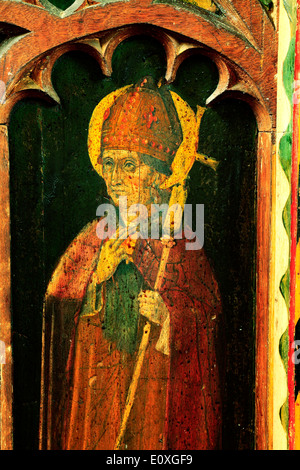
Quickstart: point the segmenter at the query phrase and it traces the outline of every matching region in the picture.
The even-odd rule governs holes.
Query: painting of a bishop
[[[141,204],[150,209],[152,204],[186,204],[188,174],[197,156],[197,137],[203,109],[199,108],[196,114],[177,94],[154,84],[148,77],[136,85],[128,86],[111,93],[98,104],[90,121],[88,146],[91,162],[106,184],[108,196],[117,213],[116,231],[103,239],[98,237],[99,217],[85,226],[69,246],[56,267],[47,290],[44,309],[42,395],[40,441],[40,449],[95,450],[103,449],[148,450],[179,450],[220,449],[222,433],[222,393],[220,357],[222,353],[221,302],[217,283],[204,249],[186,250],[187,227],[182,238],[174,237],[175,227],[169,240],[130,236],[126,231],[131,219],[121,220],[119,203],[126,196],[128,205]]]

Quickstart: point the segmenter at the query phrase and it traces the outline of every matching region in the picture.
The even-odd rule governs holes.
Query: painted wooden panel
[[[5,164],[9,146],[10,176],[9,194],[3,190],[3,210],[10,201],[11,260],[6,257],[9,249],[7,227],[3,219],[4,278],[12,278],[1,298],[5,305],[0,332],[12,352],[14,374],[12,379],[10,349],[2,366],[4,406],[1,431],[2,447],[30,448],[170,448],[183,449],[214,448],[233,449],[294,447],[297,438],[293,410],[294,365],[288,358],[294,332],[293,293],[294,254],[284,242],[295,242],[291,230],[293,204],[289,196],[293,132],[282,103],[287,99],[291,105],[295,47],[295,2],[187,1],[141,1],[138,10],[133,2],[19,2],[1,0],[0,9],[4,24],[17,24],[1,29],[3,42],[0,66],[3,91],[0,110]],[[110,138],[126,134],[112,117],[120,88],[133,85],[139,87],[124,93],[143,93],[153,79],[152,100],[164,99],[165,113],[159,114],[161,105],[150,103],[141,108],[135,138],[139,140],[138,168],[155,174],[158,180],[170,183],[155,196],[193,205],[205,204],[205,247],[190,258],[178,248],[147,246],[157,263],[147,257],[140,242],[120,265],[115,254],[110,258],[115,270],[103,279],[103,249],[94,235],[96,208],[111,199],[117,207],[108,165],[120,165],[119,157],[129,150],[136,156],[137,144],[109,146]],[[100,102],[108,125],[107,141],[100,140],[107,153],[91,156],[93,145],[101,145],[97,132],[88,140],[91,115]],[[174,147],[174,163],[166,158],[168,128],[176,137],[177,119],[184,144]],[[134,188],[125,190],[126,168],[118,184],[125,186],[120,193],[139,203],[150,188],[139,175],[139,199],[134,200]],[[148,310],[155,297],[167,323],[154,320]],[[213,308],[222,312],[218,340],[214,339]],[[145,338],[145,355],[138,373],[133,368]],[[94,295],[100,305],[95,318],[89,310]],[[178,116],[161,133],[167,115]],[[107,373],[116,360],[119,368],[116,377]],[[130,112],[123,122],[129,138]],[[146,314],[135,317],[133,303]],[[100,268],[95,268],[94,252],[100,256]],[[143,282],[146,298],[137,296]],[[7,298],[12,304],[12,329]],[[220,296],[221,308],[211,299]],[[158,122],[161,134],[153,134]],[[188,199],[182,182],[188,183]],[[134,399],[125,397],[133,389]],[[156,344],[165,345],[157,353]],[[275,390],[279,376],[280,392]],[[108,410],[103,395],[111,405]],[[209,418],[204,422],[203,409]],[[9,393],[13,382],[14,396]]]

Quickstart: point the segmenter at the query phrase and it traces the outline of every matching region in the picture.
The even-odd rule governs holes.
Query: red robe
[[[162,284],[159,291],[170,313],[169,356],[156,349],[161,327],[152,324],[149,341],[135,398],[122,445],[122,449],[143,450],[184,450],[219,449],[221,445],[222,413],[221,393],[222,353],[221,303],[218,288],[213,273],[203,249],[195,251],[186,251],[184,240],[177,240],[170,252]],[[44,323],[41,420],[41,449],[113,449],[119,430],[127,393],[131,380],[137,353],[131,354],[118,350],[115,344],[104,337],[101,313],[82,317],[80,311],[98,261],[101,242],[96,235],[96,220],[83,229],[66,251],[54,273],[46,294]],[[160,240],[138,240],[133,257],[135,266],[142,275],[149,289],[153,289],[157,275],[162,249]],[[140,332],[146,320],[141,316],[139,327]]]

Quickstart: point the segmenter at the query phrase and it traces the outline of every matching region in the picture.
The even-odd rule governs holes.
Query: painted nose
[[[121,169],[119,165],[117,163],[114,167],[112,174],[111,181],[111,182],[113,185],[120,184],[121,182]]]

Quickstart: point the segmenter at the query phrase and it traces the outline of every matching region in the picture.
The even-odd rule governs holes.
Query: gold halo
[[[105,112],[113,105],[117,98],[123,94],[131,85],[128,85],[113,92],[109,94],[101,100],[94,110],[89,124],[88,139],[88,151],[91,162],[94,168],[98,174],[102,177],[102,166],[98,160],[101,153],[101,142],[102,130]]]

